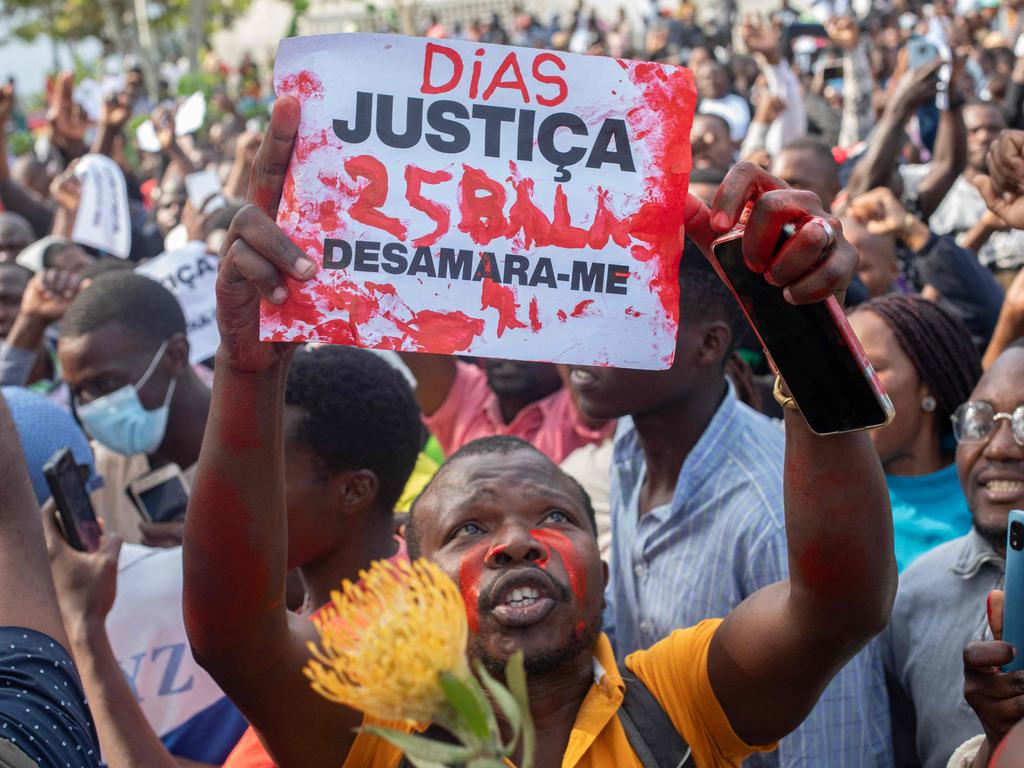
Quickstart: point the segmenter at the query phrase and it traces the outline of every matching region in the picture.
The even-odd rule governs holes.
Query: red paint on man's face
[[[481,542],[468,549],[463,555],[459,564],[459,586],[466,609],[469,629],[474,633],[479,632],[479,616],[480,582],[485,562],[490,553],[487,549],[487,542]]]
[[[583,604],[586,598],[586,574],[571,540],[561,532],[551,529],[531,529],[531,535],[548,549],[557,552],[562,562],[569,580],[569,584],[578,604]],[[547,562],[540,566],[546,568]]]

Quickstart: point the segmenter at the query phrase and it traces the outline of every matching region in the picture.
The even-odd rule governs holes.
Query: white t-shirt
[[[105,624],[113,651],[147,719],[163,742],[173,754],[200,762],[221,764],[246,727],[245,720],[213,680],[193,658],[187,638],[182,612],[183,572],[181,547],[158,549],[125,543],[119,556],[117,596]]]

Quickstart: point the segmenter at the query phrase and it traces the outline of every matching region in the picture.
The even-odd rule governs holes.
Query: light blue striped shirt
[[[631,419],[622,419],[616,435],[610,493],[612,541],[605,624],[620,659],[634,650],[647,648],[676,629],[691,626],[706,618],[723,617],[741,601],[763,586],[788,578],[783,498],[784,433],[776,423],[739,402],[730,383],[726,395],[709,425],[684,461],[672,501],[639,516],[639,497],[646,471],[643,452]],[[887,768],[893,765],[887,693],[879,654],[874,644],[854,658],[828,686],[817,706],[798,729],[781,741],[778,752],[748,758],[745,766],[799,768]]]

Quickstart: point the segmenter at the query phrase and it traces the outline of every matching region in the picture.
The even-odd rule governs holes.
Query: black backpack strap
[[[635,676],[627,672],[621,675],[625,685],[624,700],[618,711],[618,716],[625,731],[630,744],[644,768],[695,768],[695,763],[689,746],[660,704],[644,683]]]

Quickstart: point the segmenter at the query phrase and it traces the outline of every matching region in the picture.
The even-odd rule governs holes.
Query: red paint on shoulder
[[[589,300],[580,301],[572,311],[571,316],[575,318],[583,317],[589,308],[595,301],[587,299]]]
[[[531,330],[535,333],[541,330],[542,326],[539,316],[539,309],[537,296],[531,298],[529,306],[529,317]]]
[[[633,317],[641,317],[643,314],[631,306],[625,309],[624,312],[627,315]]]
[[[324,94],[323,83],[317,75],[308,70],[303,70],[297,73],[283,77],[278,86],[277,91],[277,96],[292,95],[302,101],[311,98],[322,99]]]
[[[481,293],[481,309],[492,308],[498,310],[498,320],[497,337],[501,337],[506,329],[527,328],[526,324],[519,320],[516,314],[519,305],[516,300],[516,295],[513,287],[502,285],[489,277],[483,279]]]

